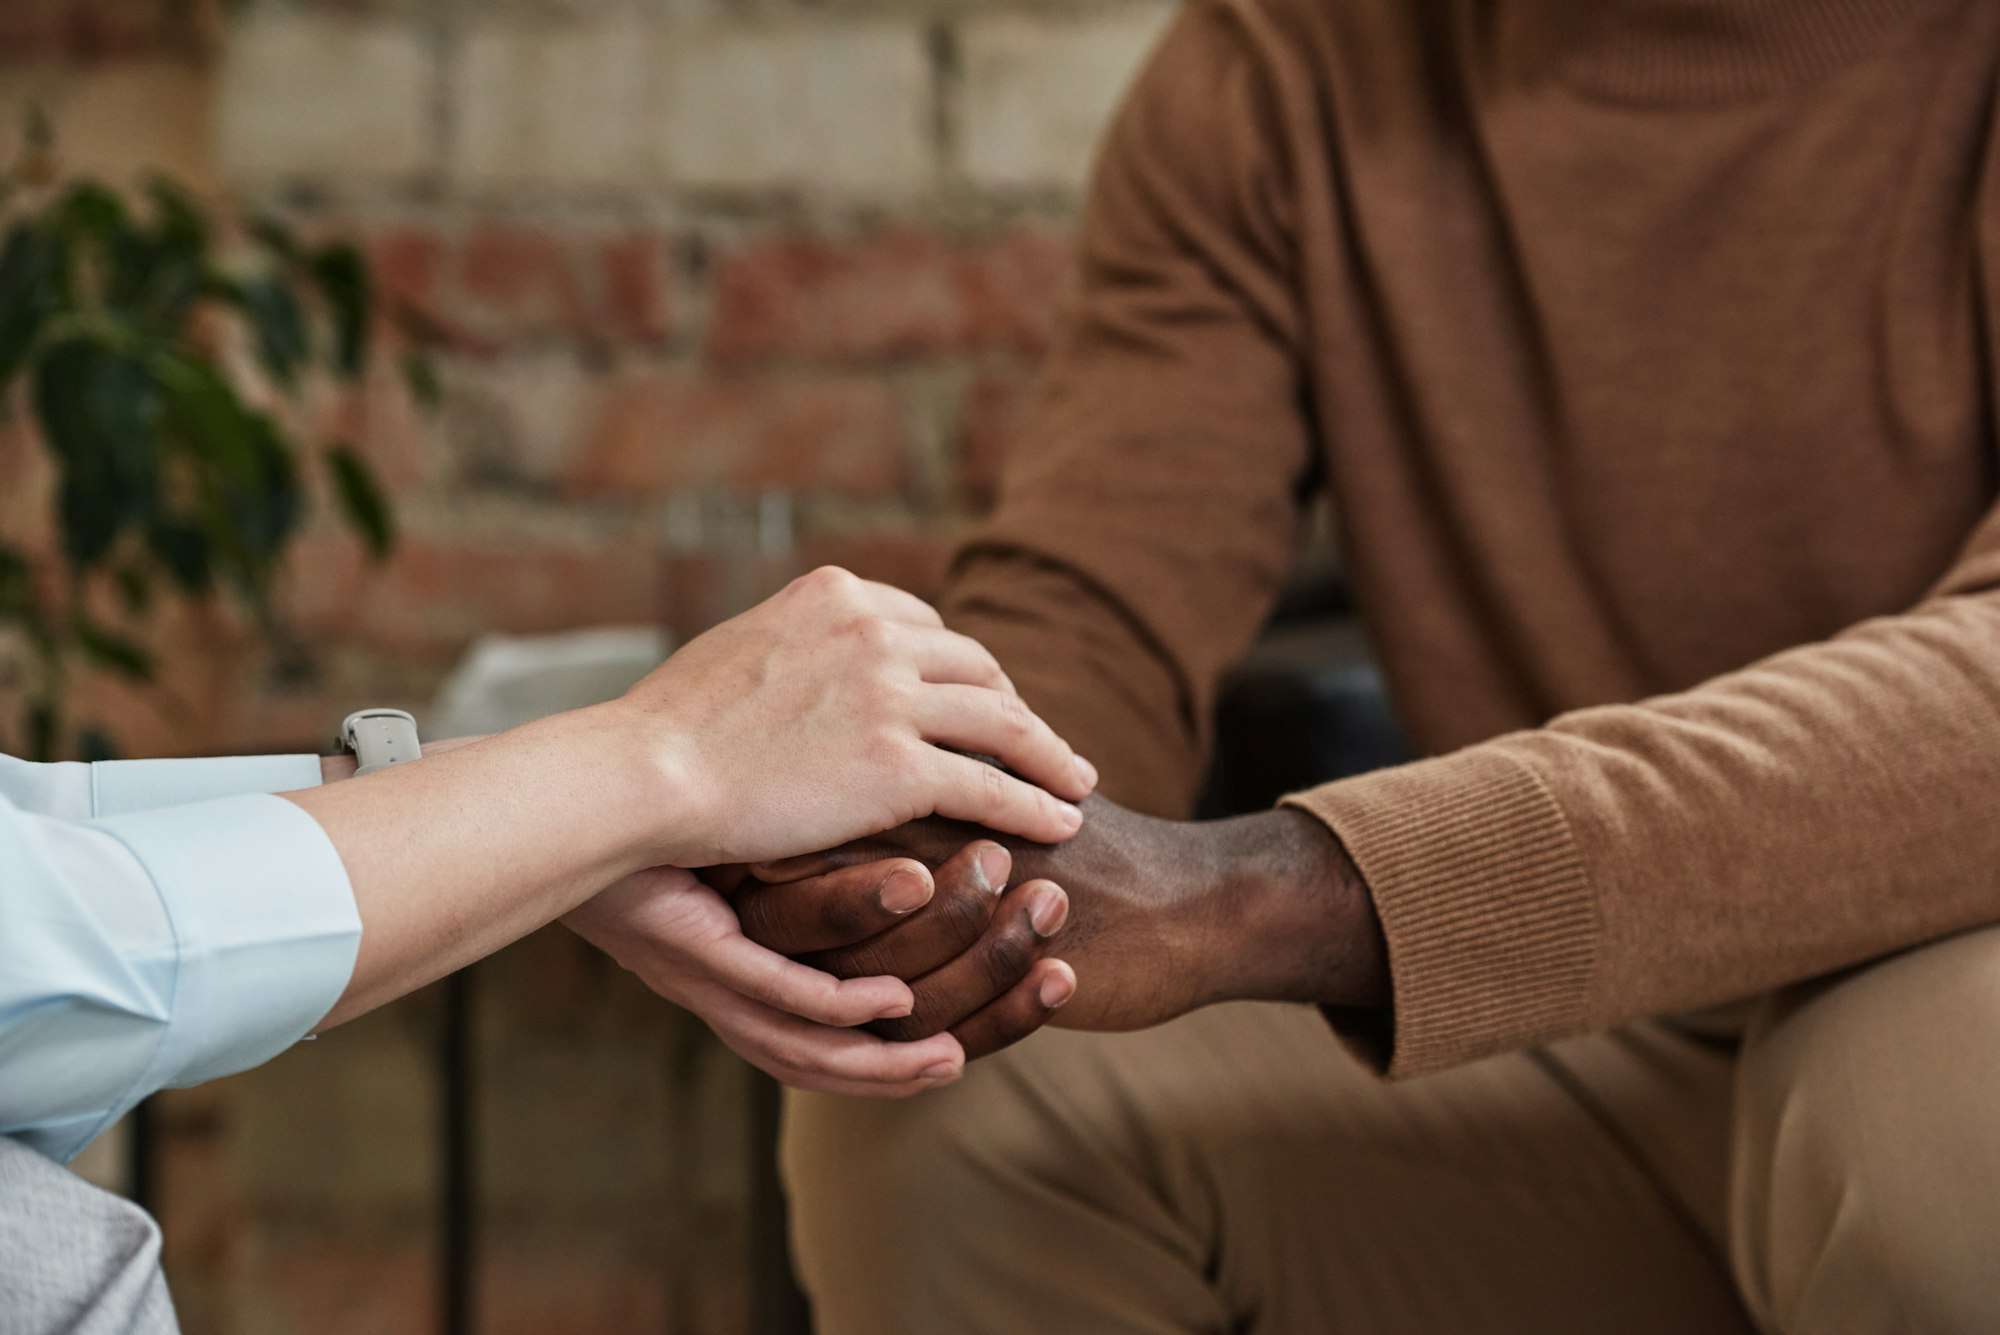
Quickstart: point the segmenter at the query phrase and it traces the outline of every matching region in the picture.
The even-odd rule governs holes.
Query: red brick
[[[366,246],[377,291],[384,303],[401,303],[429,313],[441,298],[449,249],[442,235],[420,228],[398,228],[381,232],[369,238]]]
[[[779,378],[679,373],[630,374],[609,387],[569,482],[575,494],[645,493],[682,488],[718,487],[880,494],[895,492],[904,482],[906,429],[893,391],[877,381],[855,378]]]
[[[1021,424],[1036,382],[1033,373],[1022,367],[983,370],[968,385],[961,405],[957,431],[960,487],[967,502],[977,508],[990,507],[997,495],[1007,450]]]
[[[602,328],[616,336],[642,342],[662,340],[670,333],[667,300],[669,281],[664,239],[645,232],[606,237],[596,245]]]
[[[174,20],[164,0],[6,0],[0,7],[0,65],[54,60],[84,62],[155,53],[192,39],[200,29],[184,16]]]
[[[576,332],[586,328],[587,320],[584,297],[571,246],[547,231],[507,227],[481,227],[463,240],[457,253],[456,276],[462,301],[461,317],[473,321],[483,334],[533,334],[553,331]]]
[[[894,230],[847,242],[792,236],[753,244],[724,258],[718,276],[710,351],[725,362],[758,359],[863,360],[944,354],[971,349],[1003,349],[1032,354],[1047,345],[1070,268],[1067,236],[1049,230],[1021,231],[978,241],[952,241],[924,231]]]
[[[628,534],[609,534],[594,540],[554,540],[495,534],[460,536],[409,531],[384,566],[361,566],[349,540],[320,540],[313,555],[320,563],[294,605],[301,625],[321,637],[333,636],[375,649],[447,661],[483,632],[546,633],[601,624],[651,624],[658,616],[657,575],[650,542]]]
[[[948,566],[960,533],[940,530],[885,530],[816,535],[801,544],[798,564],[800,572],[828,564],[841,566],[862,577],[900,587],[926,600],[935,601],[943,589]]]
[[[400,364],[401,346],[384,347],[358,383],[325,383],[313,386],[308,411],[309,431],[300,443],[316,449],[321,442],[350,444],[372,467],[390,495],[410,490],[440,477],[445,467],[436,414],[415,403]]]
[[[369,243],[380,287],[390,300],[414,311],[454,341],[474,350],[556,335],[608,342],[659,342],[671,333],[667,239],[651,232],[582,230],[574,232],[513,223],[486,223],[456,237],[423,227],[396,227],[379,232]]]

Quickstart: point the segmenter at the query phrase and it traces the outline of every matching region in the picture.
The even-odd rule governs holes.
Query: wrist
[[[1380,923],[1364,879],[1331,829],[1311,813],[1292,808],[1281,808],[1222,823],[1225,846],[1223,878],[1227,892],[1220,897],[1231,917],[1234,948],[1226,952],[1232,968],[1228,981],[1231,997],[1354,1007],[1387,1006],[1389,997],[1387,958]]]
[[[719,859],[720,838],[714,813],[714,785],[702,778],[697,750],[690,744],[691,733],[668,713],[634,704],[628,697],[576,712],[589,715],[591,726],[607,736],[621,812],[627,813],[631,828],[640,835],[639,861],[633,870],[656,866],[692,867],[709,865]]]

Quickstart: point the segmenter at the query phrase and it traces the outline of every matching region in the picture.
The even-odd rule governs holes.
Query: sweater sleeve
[[[1313,451],[1301,403],[1297,311],[1280,135],[1254,59],[1222,7],[1192,3],[1180,13],[1128,96],[1102,148],[1081,237],[1079,290],[1020,430],[1012,437],[996,514],[960,551],[942,608],[951,624],[988,644],[1035,708],[1100,768],[1107,796],[1156,815],[1184,814],[1205,764],[1211,709],[1221,674],[1246,651],[1292,564]]]
[[[1389,941],[1395,1008],[1391,1074],[1412,1075],[1582,1029],[1739,999],[2000,919],[2000,824],[1990,807],[2000,789],[2000,510],[1973,534],[1955,565],[1918,606],[1774,656],[1676,695],[1582,711],[1439,758],[1317,788],[1286,800],[1326,820],[1366,876]]]

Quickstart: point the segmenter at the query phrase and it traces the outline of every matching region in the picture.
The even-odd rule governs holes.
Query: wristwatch
[[[356,711],[343,720],[335,744],[338,749],[352,753],[358,760],[357,777],[398,764],[418,760],[422,755],[415,720],[410,713],[396,709],[375,708]]]

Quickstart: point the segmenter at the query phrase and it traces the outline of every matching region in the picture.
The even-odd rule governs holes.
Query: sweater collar
[[[1962,0],[1528,0],[1512,9],[1510,43],[1528,68],[1556,75],[1575,86],[1625,102],[1724,102],[1759,96],[1805,82],[1902,43],[1903,38],[1928,26],[1929,20],[1960,9]]]

